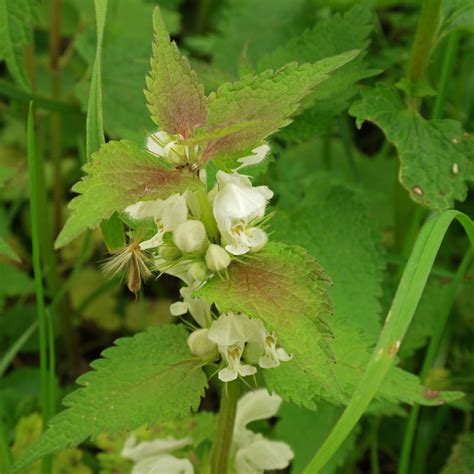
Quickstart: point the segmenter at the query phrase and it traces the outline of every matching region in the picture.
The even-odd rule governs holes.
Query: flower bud
[[[195,262],[194,262],[189,266],[188,273],[189,275],[193,281],[199,281],[201,282],[205,280],[208,276],[208,271],[206,266],[203,262],[199,261]]]
[[[205,257],[206,264],[209,269],[213,272],[218,272],[228,267],[231,261],[229,254],[221,247],[215,244],[211,244],[207,250]]]
[[[173,245],[162,245],[159,249],[159,257],[165,260],[174,260],[181,256],[181,252]]]
[[[196,355],[208,359],[213,359],[217,357],[217,345],[208,338],[209,329],[199,329],[191,333],[186,341],[191,352]]]
[[[171,304],[169,308],[171,315],[175,316],[179,316],[183,315],[187,313],[189,309],[187,304],[186,303],[181,301],[177,301],[177,302]]]
[[[173,234],[173,240],[177,247],[185,253],[191,253],[203,250],[206,240],[206,231],[202,222],[197,220],[188,220],[178,225]]]

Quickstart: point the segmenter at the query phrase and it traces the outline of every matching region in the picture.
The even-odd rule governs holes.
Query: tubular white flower
[[[121,452],[121,456],[136,463],[132,469],[132,474],[160,474],[165,472],[169,474],[194,474],[194,467],[188,459],[180,459],[168,453],[184,448],[192,443],[192,438],[186,438],[178,440],[173,438],[167,439],[159,439],[151,441],[147,441],[137,444],[136,435],[132,434],[126,441]]]
[[[189,348],[192,353],[200,357],[207,358],[213,358],[217,357],[218,352],[216,344],[209,339],[208,334],[210,330],[206,328],[202,328],[192,332],[187,339],[187,343]]]
[[[125,212],[129,214],[131,218],[139,220],[146,218],[153,218],[156,223],[158,231],[151,239],[139,243],[142,250],[154,248],[160,246],[163,242],[163,237],[166,232],[172,231],[180,224],[187,221],[188,215],[188,210],[185,197],[176,193],[165,200],[140,201],[126,208]]]
[[[211,244],[208,248],[206,252],[205,258],[206,264],[210,271],[215,272],[219,272],[225,269],[230,265],[231,261],[229,254],[220,246],[215,244]]]
[[[281,362],[285,362],[291,360],[292,356],[287,353],[284,348],[278,345],[278,341],[276,335],[267,331],[261,320],[253,319],[250,321],[254,328],[253,335],[246,348],[246,359],[253,363],[258,363],[261,368],[266,369],[274,368],[279,366]]]
[[[263,474],[265,470],[283,469],[288,466],[294,455],[290,447],[283,442],[268,440],[260,434],[257,434],[246,428],[247,424],[253,421],[266,419],[275,416],[282,402],[281,397],[275,394],[270,395],[265,388],[246,393],[238,402],[233,437],[233,445],[236,452],[235,459],[235,466],[237,474]]]
[[[252,154],[251,155],[240,158],[237,160],[240,164],[240,166],[234,170],[236,171],[244,167],[251,165],[255,165],[260,163],[263,161],[270,150],[270,147],[266,143],[252,150]]]
[[[240,255],[252,250],[256,251],[264,246],[268,240],[264,231],[252,225],[252,221],[263,218],[268,201],[273,195],[272,191],[266,186],[253,187],[248,177],[236,173],[230,174],[219,171],[216,176],[218,184],[218,191],[213,202],[213,212],[224,243],[226,244],[226,250],[235,255]]]
[[[195,288],[191,286],[189,287],[184,287],[180,289],[180,293],[183,298],[183,301],[176,302],[170,305],[170,311],[172,315],[179,316],[189,312],[196,322],[203,328],[207,328],[211,326],[212,320],[210,304],[209,306],[203,298],[194,298],[192,295]]]
[[[223,382],[229,382],[237,379],[239,375],[243,377],[255,374],[257,370],[255,367],[250,365],[241,363],[241,357],[243,352],[244,344],[242,343],[237,343],[230,346],[218,346],[219,351],[226,362],[227,366],[218,372],[218,378]]]
[[[185,253],[190,253],[202,251],[206,242],[207,234],[203,223],[198,220],[188,220],[177,225],[173,233],[173,241],[177,247]]]
[[[146,147],[150,152],[160,157],[173,164],[180,164],[186,161],[188,156],[188,151],[186,146],[179,144],[183,137],[179,135],[173,136],[163,131],[157,131],[148,137]]]

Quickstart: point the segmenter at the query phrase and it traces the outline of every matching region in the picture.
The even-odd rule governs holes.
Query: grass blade
[[[40,229],[40,200],[38,195],[39,181],[38,165],[36,155],[33,104],[30,103],[27,128],[28,162],[29,175],[32,240],[32,256],[35,286],[36,303],[39,331],[40,380],[41,395],[40,399],[43,422],[43,427],[46,428],[46,425],[52,414],[51,395],[53,388],[51,385],[51,379],[48,373],[48,324],[45,306],[42,268],[41,264]],[[51,458],[45,458],[42,465],[42,473],[51,472]]]
[[[96,55],[92,72],[91,85],[88,104],[88,108],[86,124],[86,151],[88,159],[104,142],[104,134],[101,81],[102,71],[102,44],[106,18],[107,6],[107,0],[94,0],[96,15],[97,37]],[[125,237],[123,225],[118,216],[114,215],[100,226],[107,246],[109,250],[119,249],[125,245]]]
[[[379,339],[368,365],[347,407],[324,443],[307,466],[304,472],[308,474],[320,472],[352,430],[364,413],[379,388],[392,364],[399,347],[412,319],[422,294],[435,259],[444,237],[452,221],[456,219],[464,226],[472,245],[474,245],[474,224],[468,216],[455,210],[448,210],[428,220],[421,230],[416,241],[398,287]]]

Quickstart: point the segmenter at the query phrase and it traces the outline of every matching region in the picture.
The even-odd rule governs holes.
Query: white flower
[[[230,174],[219,171],[216,176],[218,184],[218,191],[213,200],[213,212],[223,240],[226,245],[225,249],[230,253],[236,255],[244,254],[251,250],[256,251],[263,247],[267,241],[267,237],[264,231],[253,225],[253,221],[263,218],[268,201],[273,195],[272,191],[266,186],[253,187],[248,177],[236,173]]]
[[[177,225],[173,233],[173,240],[176,246],[185,253],[200,252],[203,248],[207,237],[206,230],[203,223],[198,220],[188,220]]]
[[[229,266],[231,262],[229,254],[220,246],[215,244],[211,244],[208,248],[206,252],[205,259],[207,267],[213,272],[218,272],[223,270]]]
[[[281,361],[284,362],[291,360],[292,356],[287,353],[278,343],[277,336],[273,333],[269,333],[264,326],[261,320],[253,319],[250,321],[254,328],[253,335],[246,348],[246,358],[252,362],[258,363],[261,368],[266,369],[274,368],[279,366]]]
[[[140,201],[126,208],[125,212],[129,214],[131,218],[136,219],[153,218],[156,223],[158,231],[151,239],[140,243],[140,248],[143,250],[157,247],[163,243],[163,237],[166,232],[172,231],[180,224],[187,221],[188,215],[188,210],[185,199],[182,195],[176,194],[164,200]]]
[[[121,453],[122,457],[132,460],[135,464],[132,470],[132,474],[193,474],[194,470],[193,466],[189,460],[176,457],[168,453],[180,449],[191,444],[192,440],[188,437],[180,440],[172,439],[159,439],[152,441],[148,441],[137,444],[136,435],[132,434],[126,441]]]
[[[241,163],[239,167],[234,170],[236,171],[247,166],[251,165],[255,165],[261,163],[265,158],[270,149],[270,147],[266,144],[261,145],[252,150],[252,154],[248,156],[240,158],[237,161]]]
[[[183,137],[179,135],[173,136],[163,131],[157,131],[148,137],[146,145],[147,149],[152,153],[160,157],[173,164],[181,164],[187,160],[188,150],[186,146],[180,144]]]
[[[218,372],[219,379],[224,382],[228,382],[237,379],[239,375],[243,377],[255,374],[257,370],[254,366],[241,363],[241,359],[245,345],[252,335],[252,328],[249,318],[242,314],[227,313],[229,314],[223,314],[215,321],[211,325],[209,333],[209,339],[217,344],[220,353],[224,361],[227,365]]]
[[[196,298],[192,296],[195,289],[196,288],[192,287],[184,287],[180,289],[180,293],[183,298],[183,302],[176,302],[170,305],[170,311],[172,315],[179,316],[189,312],[202,329],[210,327],[212,322],[211,309],[210,305],[202,298]]]
[[[271,395],[264,388],[245,394],[238,402],[233,437],[233,448],[235,452],[235,465],[237,474],[263,474],[265,470],[285,469],[295,455],[287,443],[269,440],[261,435],[248,430],[246,426],[253,421],[266,419],[275,416],[282,402],[282,398],[275,394]]]
[[[210,330],[206,328],[202,328],[192,332],[187,339],[187,343],[189,348],[192,353],[200,357],[206,358],[210,358],[214,359],[218,353],[217,349],[217,345],[209,339],[208,335]]]

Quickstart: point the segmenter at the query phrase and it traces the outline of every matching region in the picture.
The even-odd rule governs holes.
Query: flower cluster
[[[234,459],[234,466],[237,474],[263,474],[265,470],[286,469],[295,454],[285,442],[269,440],[263,436],[248,429],[247,425],[254,421],[267,419],[276,415],[282,402],[282,398],[275,394],[271,395],[264,388],[246,394],[238,400],[231,452]],[[155,473],[180,474],[194,474],[194,468],[190,460],[170,454],[192,445],[192,438],[176,439],[160,439],[138,443],[133,433],[126,441],[121,453],[122,457],[131,460],[135,463],[131,474],[151,474]]]
[[[243,377],[255,374],[257,370],[256,365],[263,369],[268,369],[276,367],[282,362],[291,360],[291,356],[279,345],[276,335],[268,332],[261,321],[254,318],[250,318],[244,314],[229,313],[221,314],[215,320],[212,314],[210,306],[201,298],[193,298],[191,288],[181,288],[181,294],[184,300],[172,304],[170,310],[173,315],[178,316],[189,312],[200,327],[191,333],[188,339],[188,345],[192,353],[210,361],[220,358],[222,366],[217,375],[221,381],[228,382]]]
[[[203,282],[213,274],[225,270],[234,258],[263,249],[268,239],[264,228],[266,206],[274,193],[266,186],[253,187],[249,177],[234,172],[228,173],[219,170],[216,175],[216,185],[207,193],[188,191],[182,194],[175,194],[164,200],[158,199],[138,202],[125,208],[125,212],[133,221],[153,223],[154,229],[151,237],[138,243],[140,250],[153,254],[155,268],[159,271],[179,277],[189,286]],[[172,137],[164,132],[157,132],[149,138],[147,146],[151,152],[174,165],[191,162],[200,150],[182,144],[180,137]],[[254,155],[241,158],[241,165],[255,164],[263,160],[269,149],[267,145],[256,148]],[[201,180],[206,184],[207,178],[204,168],[200,173]]]

